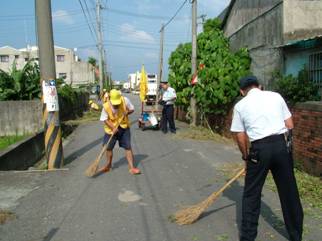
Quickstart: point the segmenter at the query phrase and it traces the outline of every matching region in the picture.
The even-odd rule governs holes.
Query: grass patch
[[[0,137],[0,150],[4,150],[5,149],[9,146],[20,141],[25,138],[29,136],[30,135],[15,135],[13,136],[8,136]]]
[[[94,121],[98,121],[100,118],[101,112],[99,111],[94,111],[90,110],[90,111],[85,112],[82,117],[78,118],[74,120],[71,120],[64,122],[64,124],[69,125],[77,125],[86,123]]]
[[[229,240],[229,236],[226,234],[221,234],[223,235],[218,235],[216,236],[216,240],[221,241],[225,241]]]
[[[218,134],[214,133],[210,130],[206,128],[202,127],[191,127],[187,128],[181,130],[183,131],[178,131],[174,138],[186,139],[201,140],[210,140],[227,144],[232,144],[233,142],[232,140],[224,137]]]
[[[15,219],[15,215],[11,212],[10,211],[2,210],[0,208],[0,225],[1,225],[10,220],[11,220]]]
[[[322,182],[320,178],[312,176],[296,167],[294,170],[301,199],[304,203],[304,204],[308,206],[306,209],[307,212],[310,212],[310,209],[315,209],[316,208],[322,211]],[[269,174],[266,181],[266,185],[272,190],[277,192],[276,187],[273,178],[271,174]],[[314,211],[312,210],[311,210],[313,215]]]

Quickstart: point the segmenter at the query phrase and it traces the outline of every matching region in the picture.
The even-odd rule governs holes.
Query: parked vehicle
[[[155,74],[148,74],[147,77],[148,87],[148,91],[146,97],[146,101],[147,105],[151,105],[155,103],[156,99],[157,91],[158,91],[157,80],[157,75]]]

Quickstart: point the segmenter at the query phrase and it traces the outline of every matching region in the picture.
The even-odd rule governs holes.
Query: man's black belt
[[[284,140],[285,140],[285,138],[284,134],[280,134],[278,135],[274,135],[268,136],[258,140],[252,141],[251,144],[255,144],[268,143]]]

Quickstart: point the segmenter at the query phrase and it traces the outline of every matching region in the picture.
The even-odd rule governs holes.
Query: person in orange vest
[[[107,156],[107,164],[98,171],[102,172],[106,172],[110,171],[112,167],[113,149],[117,141],[118,141],[120,147],[125,148],[125,153],[129,168],[129,172],[134,175],[136,174],[140,174],[140,170],[133,165],[134,161],[133,154],[131,146],[130,124],[128,115],[132,114],[134,111],[134,107],[128,98],[121,95],[121,92],[115,89],[112,89],[109,94],[109,100],[103,104],[103,108],[101,114],[100,120],[104,122],[104,128],[105,134],[103,140],[103,144],[107,143],[113,133],[115,133],[107,148],[106,154]],[[120,121],[120,125],[117,129],[117,125]]]

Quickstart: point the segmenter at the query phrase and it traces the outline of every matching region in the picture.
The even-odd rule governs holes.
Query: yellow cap
[[[110,92],[110,100],[113,106],[114,105],[120,105],[121,103],[121,92],[115,89],[112,89]]]

